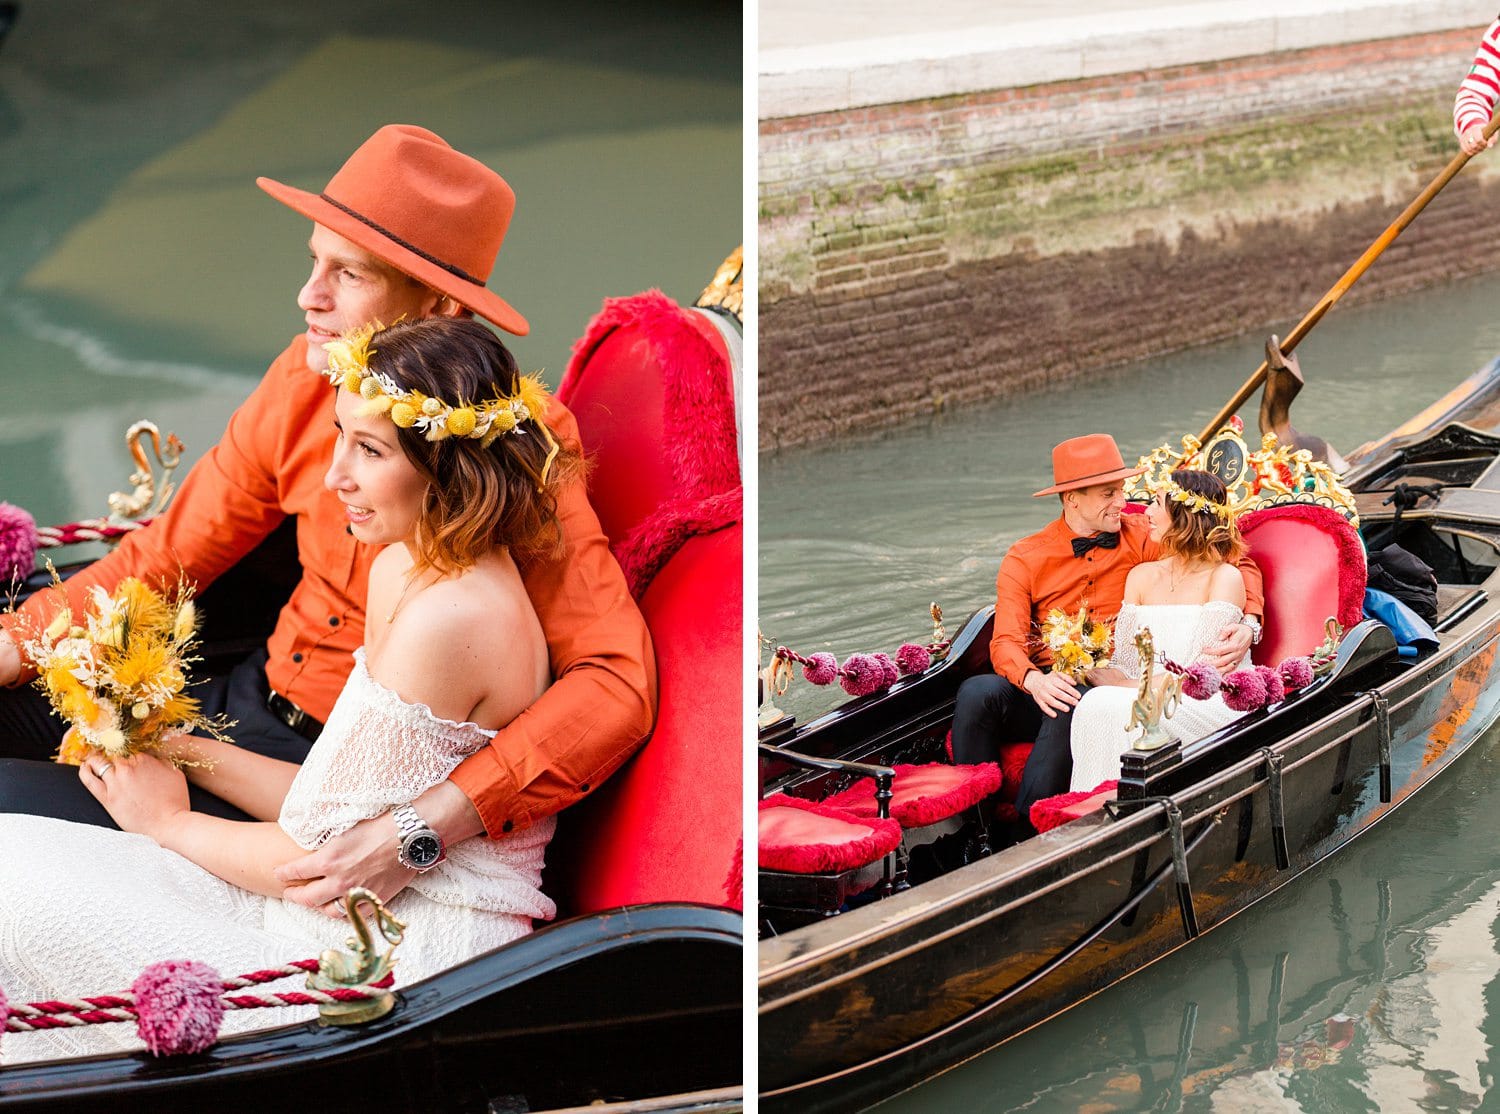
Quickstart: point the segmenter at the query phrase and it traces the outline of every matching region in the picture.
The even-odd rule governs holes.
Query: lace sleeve
[[[297,775],[284,802],[278,822],[302,847],[315,847],[358,822],[413,800],[427,789],[448,777],[461,760],[489,743],[491,735],[473,724],[457,723],[434,716],[425,705],[406,703],[371,679],[359,661],[323,730]]]
[[[1113,665],[1132,678],[1138,678],[1141,673],[1141,665],[1135,639],[1139,631],[1139,615],[1135,605],[1127,603],[1122,605],[1115,624]]]
[[[1226,601],[1210,601],[1202,606],[1190,640],[1191,652],[1182,664],[1187,665],[1201,657],[1204,650],[1218,641],[1227,628],[1242,621],[1243,613],[1240,608]]]

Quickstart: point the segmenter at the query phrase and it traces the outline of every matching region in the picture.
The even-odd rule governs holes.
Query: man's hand
[[[361,886],[372,891],[383,902],[388,902],[409,884],[417,872],[400,864],[397,858],[398,840],[394,821],[390,813],[359,822],[314,851],[274,869],[275,878],[288,887],[284,893],[285,899],[338,918],[344,917],[343,899],[350,889]]]
[[[1023,679],[1023,686],[1036,702],[1041,710],[1050,718],[1071,710],[1081,698],[1077,685],[1068,677],[1062,673],[1033,670]]]
[[[1460,146],[1464,153],[1472,156],[1495,145],[1496,137],[1492,135],[1487,141],[1483,135],[1484,125],[1475,124],[1464,130],[1460,137]]]
[[[100,802],[123,831],[146,835],[160,843],[165,843],[165,833],[180,817],[190,812],[187,782],[181,771],[169,763],[151,755],[142,754],[111,760],[101,753],[92,751],[79,766],[80,779],[91,794]]]
[[[0,686],[13,686],[18,682],[22,664],[19,649],[7,631],[0,631]]]
[[[387,903],[409,884],[418,872],[401,865],[397,859],[398,841],[394,819],[389,813],[358,823],[315,850],[276,868],[275,877],[287,887],[283,897],[336,918],[344,917],[343,900],[349,889],[361,885]],[[461,840],[484,833],[484,827],[472,803],[452,781],[444,781],[423,793],[412,805],[425,822],[438,832],[449,850]]]
[[[1226,673],[1235,668],[1243,661],[1252,643],[1253,636],[1249,627],[1239,622],[1225,628],[1223,633],[1215,643],[1205,648],[1201,658],[1221,673]]]

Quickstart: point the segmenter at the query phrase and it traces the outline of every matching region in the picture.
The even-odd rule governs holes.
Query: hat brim
[[[453,299],[505,331],[521,337],[529,333],[529,324],[521,314],[485,286],[468,282],[406,248],[315,194],[288,186],[265,177],[258,177],[256,183],[267,194],[302,215],[329,229],[430,288]]]
[[[1110,482],[1114,480],[1124,479],[1144,474],[1148,469],[1144,467],[1124,468],[1054,485],[1034,493],[1032,497],[1035,498]]]

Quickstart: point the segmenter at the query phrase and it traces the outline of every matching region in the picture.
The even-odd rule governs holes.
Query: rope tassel
[[[125,993],[8,1005],[0,992],[0,1015],[5,1016],[4,1032],[25,1032],[118,1022],[136,1021],[138,1033],[155,1055],[188,1054],[205,1050],[216,1042],[223,1014],[230,1010],[291,1006],[344,1004],[374,1000],[395,982],[390,972],[366,988],[338,987],[327,990],[272,991],[265,995],[238,992],[289,977],[317,973],[321,963],[316,959],[304,959],[279,968],[263,969],[225,980],[207,965],[191,961],[166,961],[148,966]]]

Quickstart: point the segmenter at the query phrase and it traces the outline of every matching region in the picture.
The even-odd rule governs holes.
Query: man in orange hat
[[[92,585],[111,589],[125,576],[174,582],[180,574],[203,588],[249,553],[286,519],[294,519],[302,574],[265,647],[201,690],[207,712],[222,711],[239,723],[235,736],[253,749],[296,762],[304,757],[343,685],[363,636],[367,575],[375,553],[348,534],[342,506],[322,482],[332,449],[333,395],[319,372],[328,365],[324,345],[352,328],[408,318],[477,314],[514,335],[526,335],[526,318],[486,287],[514,210],[515,195],[501,176],[423,128],[391,124],[376,131],[316,195],[262,177],[265,192],[314,222],[310,238],[311,274],[296,298],[307,326],[277,358],[248,400],[233,414],[222,440],[190,471],[169,511],[64,585],[76,614]],[[547,637],[555,684],[487,747],[409,805],[443,843],[519,830],[577,800],[616,769],[649,733],[654,715],[655,679],[649,636],[578,479],[557,497],[566,552],[522,563],[523,578]],[[279,872],[291,899],[320,908],[358,883],[389,899],[415,875],[396,857],[400,841],[390,812],[357,826]],[[0,764],[0,809],[110,824],[71,768],[15,760]],[[17,692],[0,702],[0,753],[15,759],[45,759],[56,747],[60,728],[36,694]],[[43,593],[0,622],[0,684],[26,680],[13,636],[17,622],[46,623],[57,603]],[[552,399],[544,421],[559,439],[578,441],[573,415]],[[228,806],[196,791],[194,807],[227,814]]]
[[[1039,635],[1044,617],[1054,608],[1072,615],[1085,605],[1091,618],[1111,624],[1120,609],[1127,575],[1133,566],[1160,556],[1144,515],[1126,514],[1123,481],[1145,470],[1126,466],[1114,439],[1106,434],[1092,434],[1065,440],[1053,449],[1054,483],[1033,496],[1059,495],[1062,515],[1040,531],[1014,543],[1004,556],[997,577],[997,596],[990,656],[995,673],[970,677],[959,687],[952,733],[953,760],[960,765],[994,760],[998,743],[1034,741],[1016,800],[1023,832],[1030,832],[1029,809],[1037,800],[1067,791],[1072,764],[1070,740],[1071,715],[1081,696],[1080,687],[1064,673],[1050,671],[1051,653]],[[1231,669],[1259,636],[1263,602],[1261,573],[1247,557],[1239,563],[1246,585],[1246,619],[1204,656],[1219,669]]]

